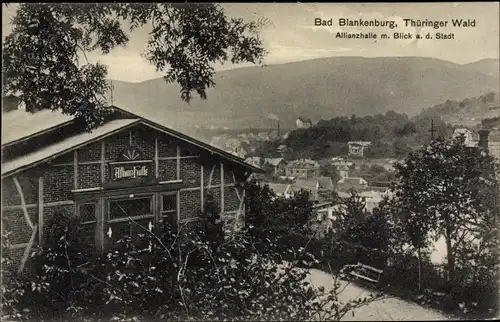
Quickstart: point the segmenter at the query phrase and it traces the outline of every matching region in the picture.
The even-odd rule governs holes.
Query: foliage
[[[366,165],[368,164],[363,164],[357,170],[352,171],[350,176],[355,177],[360,177],[370,182],[381,182],[388,183],[394,181],[396,178],[395,173],[385,169],[384,167],[376,164]]]
[[[310,233],[310,224],[314,214],[309,192],[302,190],[295,193],[293,197],[289,199],[281,197],[277,197],[271,189],[266,185],[261,187],[254,181],[247,183],[246,192],[246,225],[250,227],[250,232],[259,237],[266,238],[273,236],[285,236],[293,233],[306,235]]]
[[[100,124],[107,113],[105,95],[108,89],[106,66],[99,63],[93,64],[87,61],[80,65],[82,54],[86,60],[85,53],[98,50],[107,55],[114,47],[127,45],[130,37],[122,23],[128,23],[130,32],[145,25],[151,27],[145,57],[160,71],[166,71],[165,81],[180,83],[182,99],[189,101],[194,90],[204,99],[207,89],[215,85],[213,63],[229,61],[233,63],[248,62],[259,63],[265,54],[258,32],[268,22],[262,19],[256,22],[247,22],[239,18],[229,18],[219,4],[122,3],[96,4],[87,3],[71,4],[22,3],[12,20],[13,30],[6,38],[3,47],[4,95],[11,94],[19,96],[28,109],[49,109],[58,110],[84,120],[90,129]]]
[[[409,120],[407,115],[389,111],[384,115],[380,114],[360,117],[336,117],[329,120],[321,120],[310,128],[291,131],[285,142],[271,141],[261,143],[256,150],[256,155],[262,154],[267,156],[276,155],[275,148],[280,144],[286,144],[291,151],[286,155],[287,159],[310,158],[317,160],[336,156],[347,155],[348,151],[347,141],[371,141],[371,145],[365,150],[365,156],[370,158],[397,157],[405,156],[410,149],[430,142],[429,130],[433,119],[436,132],[436,136],[445,136],[448,130],[445,124],[438,115],[431,117],[422,114]]]
[[[67,226],[56,237],[56,244],[42,251],[33,259],[41,270],[30,276],[24,285],[25,294],[17,294],[16,300],[8,303],[13,310],[3,312],[24,312],[19,316],[14,314],[6,317],[12,319],[47,319],[62,318],[79,319],[148,320],[152,319],[213,320],[307,320],[313,318],[321,320],[338,320],[355,309],[378,299],[379,294],[353,299],[343,304],[337,299],[342,290],[341,285],[336,278],[330,290],[314,287],[308,280],[309,270],[297,267],[297,260],[285,262],[279,260],[279,256],[269,256],[258,251],[250,238],[243,233],[221,242],[216,249],[203,239],[203,233],[194,228],[183,227],[177,234],[167,231],[160,237],[144,226],[142,237],[148,247],[140,248],[129,237],[125,237],[103,256],[90,256],[83,262],[77,238],[69,225],[74,224],[70,219],[57,226]],[[302,248],[298,253],[302,261],[315,261],[314,257]],[[139,225],[135,221],[130,225]]]
[[[340,179],[340,175],[338,170],[336,166],[329,163],[325,163],[320,166],[320,174],[321,176],[325,176],[331,178],[333,183],[336,184]]]
[[[500,212],[498,196],[499,186],[497,176],[499,169],[495,159],[483,149],[466,147],[461,137],[453,140],[436,140],[428,146],[409,154],[403,163],[396,165],[398,180],[393,188],[395,195],[392,201],[392,210],[386,208],[399,222],[406,235],[405,241],[417,249],[424,249],[441,236],[445,237],[447,248],[447,274],[449,278],[447,291],[456,305],[459,298],[465,298],[456,291],[468,289],[471,295],[478,286],[496,285],[498,278],[498,232],[497,225]],[[463,305],[465,310],[478,309],[477,299]]]
[[[457,100],[448,100],[442,104],[438,104],[422,111],[420,114],[423,115],[451,115],[468,114],[472,115],[477,114],[484,114],[489,111],[489,107],[488,103],[498,102],[499,93],[489,92],[478,97],[468,98],[459,101]]]

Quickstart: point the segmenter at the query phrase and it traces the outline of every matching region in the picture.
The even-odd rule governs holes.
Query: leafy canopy
[[[3,95],[17,95],[29,110],[40,109],[58,110],[84,120],[90,129],[101,124],[106,113],[105,95],[109,88],[106,66],[99,63],[80,63],[82,56],[86,59],[85,53],[99,50],[105,55],[118,46],[126,46],[129,40],[129,33],[143,26],[152,26],[147,42],[147,48],[143,56],[160,71],[165,71],[164,81],[180,83],[182,100],[189,101],[192,97],[192,92],[196,91],[202,99],[206,99],[206,90],[215,85],[213,63],[229,61],[234,64],[244,62],[261,63],[265,53],[258,33],[267,22],[264,18],[252,23],[239,18],[229,18],[221,6],[213,3],[193,4],[178,3],[174,4],[160,3],[112,3],[104,4],[90,3],[66,4],[22,3],[18,8],[12,20],[13,30],[6,38],[3,47],[3,68],[4,80]],[[124,27],[125,22],[129,24],[129,28]]]

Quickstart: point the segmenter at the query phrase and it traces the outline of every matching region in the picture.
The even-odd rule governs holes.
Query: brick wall
[[[188,219],[199,217],[201,212],[201,199],[200,190],[193,190],[191,191],[182,191],[179,193],[180,203],[180,220],[182,221]]]
[[[196,159],[181,159],[180,164],[180,176],[186,188],[199,187],[201,183],[201,166]]]
[[[78,166],[78,188],[81,189],[100,187],[101,185],[101,164],[84,164]]]
[[[78,162],[86,162],[97,161],[101,160],[101,142],[97,142],[92,144],[88,145],[84,148],[78,150]]]
[[[52,202],[61,201],[71,200],[71,191],[74,186],[74,171],[73,166],[51,166],[43,173],[44,187],[44,203],[48,203]]]

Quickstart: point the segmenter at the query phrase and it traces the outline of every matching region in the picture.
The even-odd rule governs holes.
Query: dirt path
[[[437,320],[451,320],[450,318],[439,312],[390,296],[387,296],[382,299],[360,308],[354,311],[355,315],[354,317],[350,314],[345,316],[343,321],[399,321],[418,320],[422,321]],[[332,279],[330,275],[320,270],[311,269],[310,282],[316,287],[323,286],[327,290],[331,289],[332,285]],[[339,300],[345,302],[360,297],[367,296],[371,292],[355,285],[349,284],[342,293]]]

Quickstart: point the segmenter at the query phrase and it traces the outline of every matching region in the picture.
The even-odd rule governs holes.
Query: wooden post
[[[105,199],[100,197],[96,206],[96,213],[97,220],[96,227],[96,241],[97,241],[96,245],[98,250],[103,251],[104,249],[105,231],[105,215],[106,211],[105,204]],[[101,168],[101,183],[105,183],[106,179],[106,173],[105,169],[106,165],[105,161],[106,159],[106,154],[105,141],[101,141],[101,158],[100,162]]]
[[[224,214],[224,167],[223,163],[220,163],[220,178],[221,182],[220,187],[221,190],[220,203],[221,214]]]
[[[44,204],[43,197],[43,176],[40,176],[38,182],[38,230],[39,228],[38,235],[38,239],[39,245],[43,245],[43,232],[44,214],[43,216],[44,209],[43,202]]]
[[[26,247],[18,270],[18,274],[19,274],[23,271],[26,264],[29,258],[30,253],[34,243],[38,229],[37,225],[36,224],[33,228],[31,236],[29,241]]]
[[[26,222],[31,229],[34,229],[35,225],[32,222],[29,216],[29,215],[25,201],[24,192],[23,194],[22,188],[17,178],[18,177],[13,177],[13,180],[20,198],[21,206],[21,210],[22,208],[25,219]]]
[[[155,177],[158,178],[159,178],[159,152],[158,137],[155,137]]]
[[[204,168],[203,164],[201,164],[200,173],[201,173],[200,178],[200,200],[201,206],[200,206],[202,213],[204,210]]]
[[[78,150],[75,150],[73,154],[74,158],[73,162],[74,170],[74,188],[75,190],[78,189]]]
[[[106,161],[105,152],[105,142],[103,141],[101,141],[101,164],[100,162],[101,168],[101,183],[103,183],[106,181],[105,174],[106,174],[105,169],[105,159]]]
[[[180,180],[180,148],[178,145],[176,148],[176,180]]]

